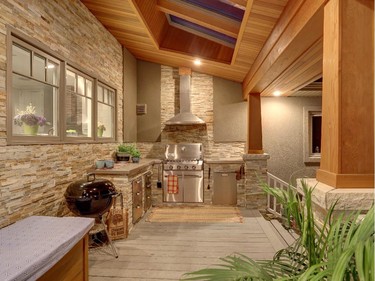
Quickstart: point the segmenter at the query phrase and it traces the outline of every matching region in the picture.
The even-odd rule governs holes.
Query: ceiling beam
[[[213,30],[224,34],[234,38],[237,38],[240,27],[240,22],[231,19],[213,12],[200,8],[196,6],[185,3],[181,1],[171,0],[158,0],[157,5],[160,11],[169,14],[176,16],[183,19]]]
[[[245,78],[243,82],[243,96],[245,100],[248,94],[254,92],[261,93],[267,89],[271,89],[275,81],[280,83],[277,78],[281,76],[291,68],[296,66],[298,61],[309,55],[309,52],[316,49],[310,47],[322,37],[323,30],[322,26],[323,22],[323,17],[322,8],[327,0],[316,0],[312,1],[294,0],[290,0],[285,8],[283,13],[264,46]],[[307,75],[298,80],[298,85],[292,83],[288,86],[291,90],[300,86],[303,79],[307,81],[312,79],[311,75],[316,75],[316,71],[305,71],[300,75]],[[301,64],[301,70],[305,66]]]

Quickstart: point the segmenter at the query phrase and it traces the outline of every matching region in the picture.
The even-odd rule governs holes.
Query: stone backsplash
[[[136,143],[145,157],[152,158],[163,159],[164,153],[165,145],[169,143],[189,142],[194,143],[198,142],[203,144],[204,154],[204,158],[212,160],[216,160],[226,158],[241,158],[245,150],[245,142],[214,142],[213,133],[213,78],[212,76],[196,72],[192,72],[191,81],[191,112],[206,122],[204,125],[170,125],[166,126],[165,122],[179,112],[179,76],[178,69],[167,66],[161,66],[161,141],[150,143],[148,142]],[[208,190],[208,165],[204,166],[204,200],[206,204],[211,204],[212,189]],[[158,196],[154,196],[154,203],[159,205],[162,201],[162,193],[159,189]],[[240,205],[245,205],[242,198],[238,201]],[[239,190],[241,190],[243,184],[241,180],[239,184]]]
[[[117,116],[118,124],[122,124],[123,116],[122,108],[123,100],[122,77],[123,73],[122,56],[122,47],[117,41],[96,19],[80,1],[76,0],[42,1],[20,0],[2,0],[0,4],[0,148],[0,228],[30,215],[60,215],[67,211],[64,205],[63,194],[68,184],[84,176],[86,169],[93,165],[95,160],[102,158],[109,158],[117,145],[113,143],[109,144],[69,144],[47,145],[8,145],[7,141],[6,118],[6,106],[7,102],[6,81],[7,50],[6,39],[8,26],[42,43],[52,50],[83,70],[93,73],[103,81],[115,87],[118,93]],[[122,126],[118,126],[117,140],[122,141]]]

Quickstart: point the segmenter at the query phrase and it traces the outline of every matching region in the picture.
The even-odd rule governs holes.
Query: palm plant
[[[304,195],[304,201],[299,197],[296,191],[291,188],[284,190],[273,188],[263,182],[262,187],[265,192],[275,196],[285,209],[288,222],[292,224],[299,230],[300,236],[292,245],[277,252],[272,260],[255,261],[241,254],[237,254],[221,258],[222,264],[215,268],[204,269],[185,274],[182,280],[229,281],[244,281],[261,280],[265,281],[282,280],[343,280],[347,281],[358,280],[363,281],[374,280],[374,206],[369,210],[364,219],[359,220],[359,211],[346,216],[342,213],[330,224],[330,220],[334,210],[334,206],[330,207],[322,223],[316,222],[312,208],[312,194],[313,188],[308,187],[306,183],[302,181],[302,187]]]

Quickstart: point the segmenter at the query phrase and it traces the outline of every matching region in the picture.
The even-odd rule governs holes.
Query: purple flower
[[[43,126],[47,124],[47,119],[43,116],[39,116],[35,114],[35,107],[33,107],[31,103],[30,105],[26,107],[26,111],[18,111],[18,113],[14,118],[14,124],[20,126],[24,124],[31,126]]]

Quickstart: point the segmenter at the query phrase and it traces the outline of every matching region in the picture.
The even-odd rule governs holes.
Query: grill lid
[[[96,179],[94,174],[89,174],[85,180],[79,180],[72,183],[68,186],[66,190],[64,195],[69,209],[75,214],[81,216],[91,216],[96,217],[101,215],[105,213],[110,207],[112,202],[112,198],[116,193],[115,187],[112,182],[104,179]]]

